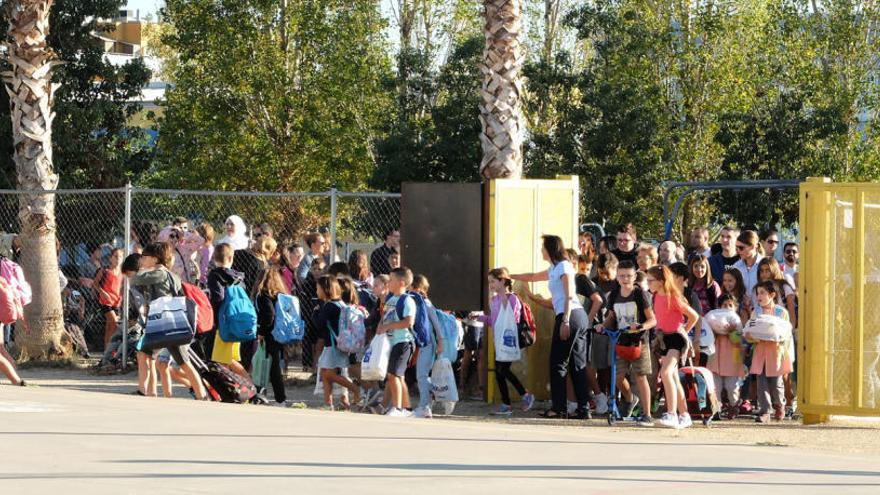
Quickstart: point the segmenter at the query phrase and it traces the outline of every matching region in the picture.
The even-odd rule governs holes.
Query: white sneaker
[[[432,412],[430,408],[426,407],[420,407],[413,411],[412,416],[418,418],[424,418],[428,419],[432,418]]]
[[[578,404],[575,402],[571,401],[567,401],[567,411],[568,415],[573,415],[577,409]]]
[[[596,406],[594,412],[599,415],[606,414],[608,411],[608,399],[607,395],[603,393],[600,393],[594,396],[594,401]]]
[[[407,411],[400,409],[394,408],[390,408],[385,414],[386,416],[393,417],[407,417],[412,413],[408,414],[408,411]]]
[[[659,422],[660,425],[671,428],[679,428],[679,418],[677,415],[673,414],[667,412],[663,414]]]
[[[684,414],[679,415],[678,420],[679,418],[679,428],[682,429],[691,427],[693,424],[692,420],[689,414],[688,413],[684,413]]]

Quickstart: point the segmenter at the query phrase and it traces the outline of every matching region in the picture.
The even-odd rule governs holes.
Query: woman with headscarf
[[[226,235],[219,240],[218,244],[224,243],[230,245],[235,250],[241,250],[248,249],[249,245],[249,239],[246,234],[246,226],[243,220],[237,215],[230,215],[225,222],[225,227]]]

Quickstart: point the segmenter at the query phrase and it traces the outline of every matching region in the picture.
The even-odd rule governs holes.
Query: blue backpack
[[[396,306],[396,311],[399,319],[403,320],[403,311],[407,297],[412,297],[416,304],[417,309],[413,326],[411,330],[414,336],[417,347],[422,348],[428,346],[431,342],[431,338],[432,326],[428,314],[427,306],[424,299],[420,294],[413,292],[409,292],[399,297]]]
[[[226,288],[224,301],[219,312],[219,329],[222,340],[226,342],[247,342],[256,339],[257,333],[257,318],[254,306],[244,289],[239,285],[232,285]]]
[[[277,343],[284,345],[303,340],[305,332],[305,325],[301,315],[301,310],[298,298],[287,294],[278,293],[275,307],[275,318],[272,336]]]
[[[461,323],[451,314],[435,309],[436,314],[441,328],[441,337],[443,340],[443,356],[449,359],[451,363],[455,363],[458,359],[458,352],[463,340],[463,329]]]

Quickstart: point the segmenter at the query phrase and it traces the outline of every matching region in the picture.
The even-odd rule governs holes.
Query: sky
[[[140,14],[142,17],[152,13],[154,19],[159,9],[164,5],[164,0],[128,0],[125,9],[134,10],[140,10]]]

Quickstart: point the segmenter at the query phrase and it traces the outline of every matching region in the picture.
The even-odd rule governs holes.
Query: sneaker
[[[569,419],[584,420],[592,420],[592,415],[588,407],[578,408],[573,412],[575,413],[569,415]]]
[[[683,429],[686,428],[693,426],[693,423],[691,417],[688,413],[684,413],[684,414],[679,415],[679,428]]]
[[[741,413],[746,414],[750,413],[753,411],[753,407],[749,400],[744,400],[739,407]]]
[[[639,418],[637,423],[639,426],[646,427],[653,427],[654,425],[654,421],[652,417],[650,416],[644,415]]]
[[[392,407],[393,408],[389,408],[385,415],[391,417],[407,417],[406,411]]]
[[[428,419],[432,418],[432,410],[428,407],[420,407],[413,411],[413,417],[420,418],[424,418]]]
[[[489,414],[497,416],[512,416],[512,410],[511,406],[502,404],[494,411]]]
[[[569,416],[574,414],[574,413],[577,409],[577,403],[573,401],[567,401],[567,413]]]
[[[413,417],[413,411],[412,411],[408,409],[402,409],[402,410],[404,417]]]
[[[755,417],[755,422],[758,423],[768,423],[770,420],[770,414],[762,414]]]
[[[530,393],[526,393],[522,399],[522,411],[527,412],[531,410],[534,404],[535,400],[534,395]]]
[[[632,417],[634,409],[638,406],[639,402],[639,397],[633,394],[632,398],[632,402],[624,402],[625,407],[621,410],[624,414],[621,416],[624,418]]]
[[[596,405],[595,412],[600,415],[608,413],[608,398],[606,394],[600,393],[595,396],[595,401]]]
[[[664,413],[659,421],[659,423],[663,426],[671,428],[679,428],[679,417],[674,414],[668,413]]]
[[[329,405],[323,405],[320,409],[320,410],[325,411],[334,411],[337,409],[331,404]]]

